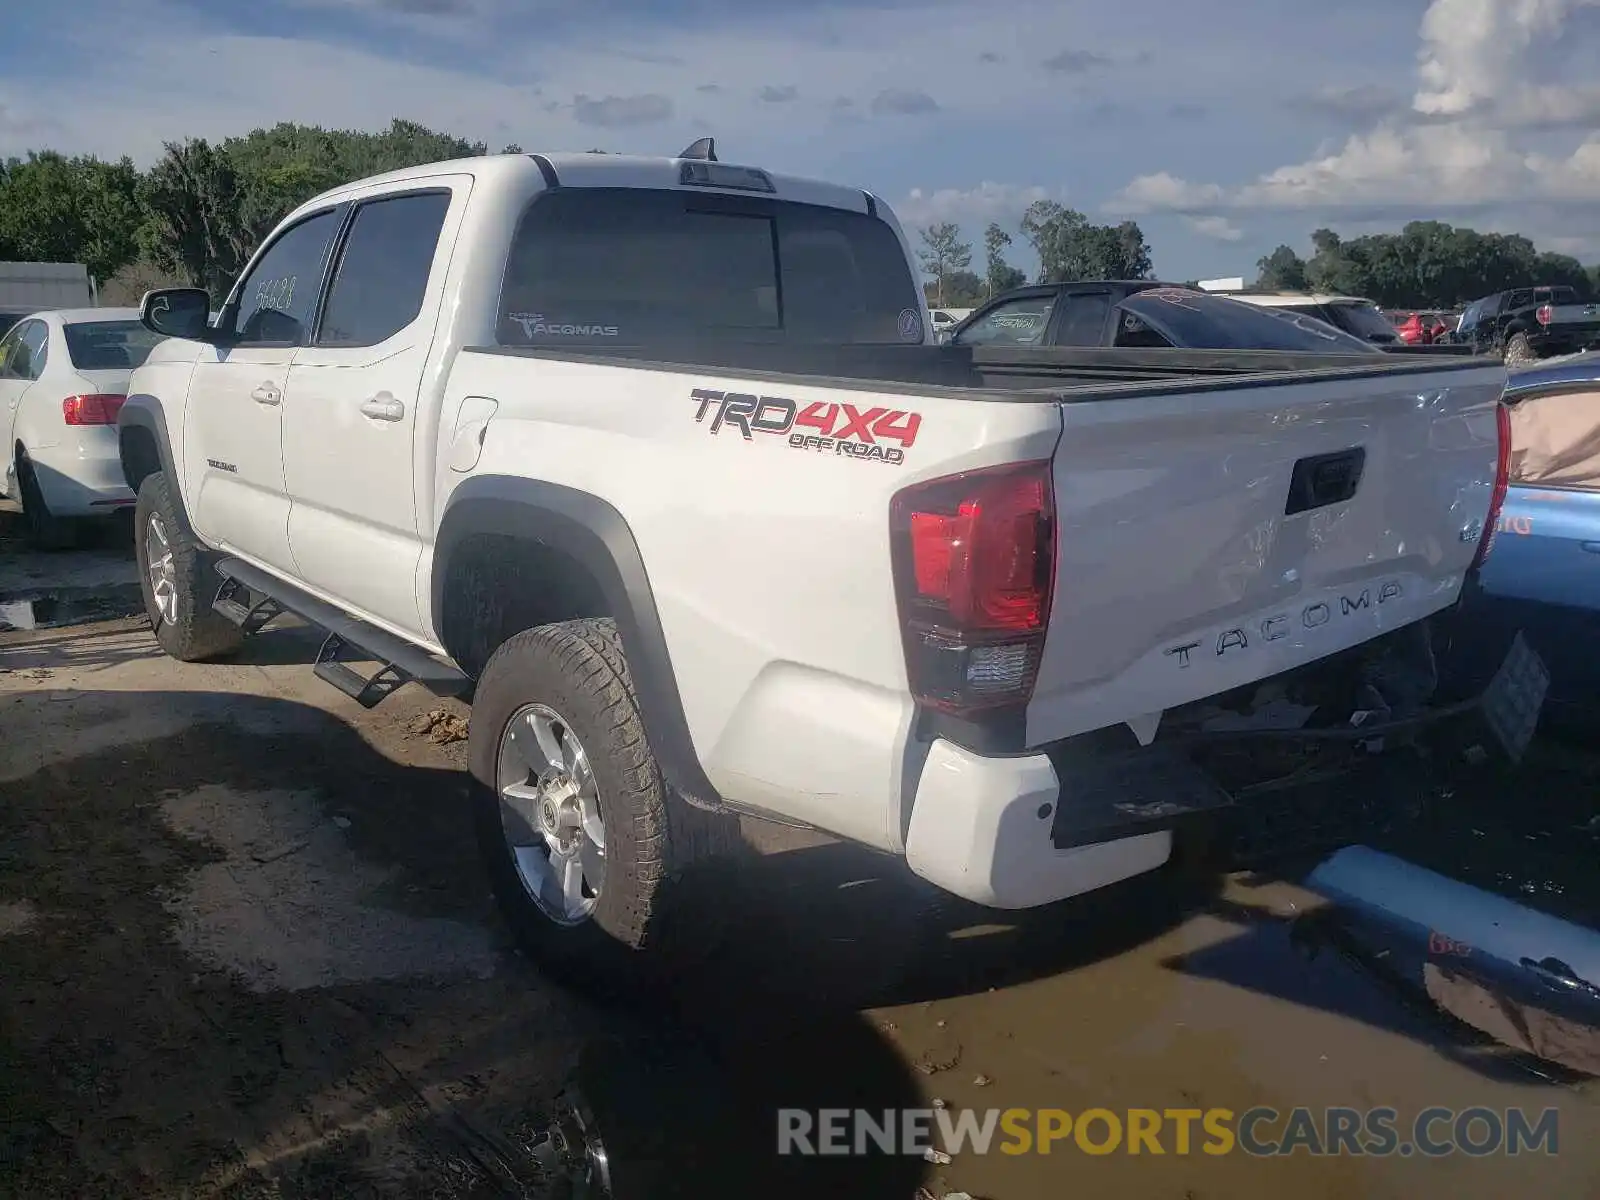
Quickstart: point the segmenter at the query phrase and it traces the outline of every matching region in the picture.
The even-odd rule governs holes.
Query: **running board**
[[[213,608],[249,634],[257,632],[283,612],[291,612],[327,633],[318,653],[313,673],[365,707],[372,708],[404,684],[414,681],[439,696],[460,696],[470,689],[471,681],[462,672],[407,641],[351,615],[301,589],[237,559],[225,558],[216,565],[222,580]],[[344,661],[348,649],[382,664],[372,676],[362,676]]]

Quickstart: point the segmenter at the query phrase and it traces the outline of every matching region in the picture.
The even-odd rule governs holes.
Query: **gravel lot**
[[[1290,923],[1318,902],[1290,881],[1164,877],[1029,914],[983,914],[933,895],[894,861],[761,825],[747,831],[763,855],[716,893],[736,916],[730,938],[695,975],[645,1008],[607,1009],[554,987],[512,950],[481,884],[464,810],[459,726],[419,733],[439,702],[411,687],[369,713],[312,678],[306,630],[269,630],[228,666],[192,667],[159,657],[141,618],[101,619],[124,601],[131,557],[111,534],[98,551],[39,560],[23,556],[0,524],[0,606],[27,602],[46,617],[0,638],[0,1196],[53,1197],[553,1196],[566,1194],[531,1153],[559,1091],[576,1082],[593,1108],[615,1167],[619,1196],[971,1196],[1002,1200],[1081,1194],[1157,1198],[1594,1196],[1600,1094],[1589,1081],[1524,1060],[1417,1005],[1334,952],[1308,953]],[[1556,1158],[1339,1159],[1172,1156],[958,1156],[952,1161],[775,1158],[776,1107],[920,1107],[936,1098],[953,1107],[1246,1107],[1261,1105],[1559,1107],[1563,1138]],[[1600,791],[1594,758],[1552,745],[1508,793],[1463,794],[1390,835],[1385,849],[1591,925],[1600,919],[1595,837],[1578,828]]]

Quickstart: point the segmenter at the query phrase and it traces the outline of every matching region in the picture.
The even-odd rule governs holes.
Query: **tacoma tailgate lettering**
[[[1347,617],[1403,595],[1399,581],[1388,580],[1379,585],[1375,602],[1370,588],[1365,588],[1354,597],[1343,595],[1338,596],[1338,615]],[[1216,637],[1215,654],[1219,657],[1233,650],[1248,650],[1250,646],[1249,634],[1244,628],[1234,627],[1221,630]],[[1312,630],[1326,625],[1333,619],[1334,610],[1329,603],[1319,601],[1303,607],[1298,616],[1303,629]],[[1276,641],[1288,636],[1293,614],[1279,613],[1263,618],[1258,625],[1262,641]],[[1197,640],[1168,647],[1163,652],[1167,657],[1176,659],[1179,670],[1192,666],[1190,654],[1203,644]]]

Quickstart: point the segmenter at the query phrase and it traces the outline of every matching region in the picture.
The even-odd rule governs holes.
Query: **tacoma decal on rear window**
[[[856,405],[814,402],[803,406],[791,399],[706,389],[693,389],[690,399],[696,404],[695,421],[704,424],[709,417],[709,432],[715,436],[731,425],[747,441],[754,441],[757,434],[786,435],[790,448],[899,465],[904,462],[905,452],[915,442],[922,419],[918,413],[879,407],[860,409]]]
[[[608,325],[550,321],[541,313],[509,313],[506,318],[519,326],[525,337],[530,339],[536,336],[585,336],[618,337],[618,326]]]

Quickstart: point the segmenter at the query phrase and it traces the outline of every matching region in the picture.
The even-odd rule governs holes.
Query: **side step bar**
[[[222,580],[213,608],[251,636],[284,612],[291,612],[327,632],[317,656],[314,674],[370,709],[404,684],[414,681],[440,696],[460,696],[470,689],[471,681],[465,674],[411,643],[355,617],[297,587],[237,559],[225,558],[215,567]],[[379,670],[367,678],[357,673],[344,660],[349,649],[382,664]]]

